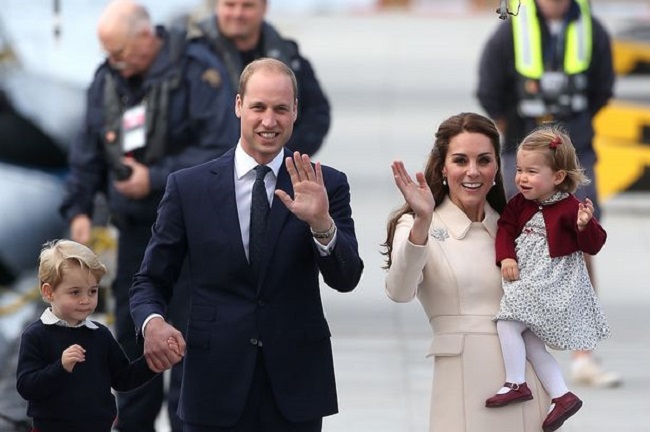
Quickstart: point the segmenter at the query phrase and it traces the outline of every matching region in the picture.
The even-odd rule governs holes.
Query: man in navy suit
[[[364,264],[359,256],[350,203],[350,190],[345,174],[332,168],[311,163],[309,157],[285,149],[297,115],[297,87],[294,73],[280,61],[262,58],[247,65],[241,76],[235,109],[241,123],[241,137],[235,149],[208,163],[170,174],[140,271],[135,277],[130,300],[133,319],[144,342],[144,353],[152,370],[162,371],[185,357],[179,414],[184,422],[184,432],[321,431],[322,418],[338,411],[329,328],[324,315],[319,286],[319,273],[327,285],[341,292],[353,291],[360,279]],[[249,239],[253,185],[258,164],[271,168],[263,180],[270,206],[267,228],[259,258],[250,266]],[[186,342],[180,331],[165,322],[165,312],[184,259],[188,258],[192,288],[190,317]]]

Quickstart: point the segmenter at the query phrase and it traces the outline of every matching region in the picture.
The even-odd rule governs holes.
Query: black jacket
[[[328,131],[331,123],[329,102],[321,87],[310,62],[301,56],[297,43],[291,40],[283,38],[274,27],[264,21],[262,25],[262,37],[256,49],[250,53],[240,53],[232,42],[220,34],[217,25],[216,17],[211,16],[198,23],[199,34],[207,39],[211,47],[224,63],[228,69],[232,88],[237,91],[240,75],[246,65],[252,60],[263,57],[270,57],[281,61],[291,68],[296,76],[298,87],[298,114],[290,140],[286,145],[289,149],[310,155],[314,154],[319,150]]]
[[[200,164],[221,155],[237,143],[238,135],[238,123],[233,110],[232,90],[223,65],[205,44],[193,41],[186,44],[178,60],[172,61],[171,40],[167,31],[160,26],[157,33],[164,41],[163,47],[145,75],[141,77],[126,80],[113,70],[107,62],[100,65],[88,90],[85,120],[78,138],[71,147],[69,158],[71,171],[67,184],[67,195],[59,211],[67,220],[79,214],[93,215],[93,198],[99,192],[107,192],[111,212],[117,222],[133,222],[149,224],[155,220],[157,207],[165,187],[167,176],[178,169]],[[130,199],[120,194],[112,185],[116,178],[104,148],[106,117],[104,99],[106,77],[110,75],[114,80],[119,99],[123,101],[125,109],[138,105],[151,94],[151,90],[180,73],[179,82],[168,95],[166,118],[167,130],[163,155],[150,163],[143,152],[135,151],[134,158],[149,167],[151,193],[143,199]]]
[[[505,119],[507,123],[505,134],[504,152],[515,152],[518,143],[536,126],[534,121],[524,119],[517,114],[517,75],[515,67],[513,30],[511,20],[500,24],[485,46],[480,60],[477,96],[482,107],[493,120]],[[598,20],[592,17],[593,44],[591,64],[587,72],[588,82],[588,111],[562,123],[570,135],[578,153],[591,151],[594,132],[592,121],[600,109],[604,107],[612,96],[615,77],[612,62],[610,39],[606,30]],[[538,18],[541,24],[543,50],[546,50],[546,42],[549,38],[549,30],[538,9]],[[578,18],[580,11],[574,0],[567,17],[570,20]]]

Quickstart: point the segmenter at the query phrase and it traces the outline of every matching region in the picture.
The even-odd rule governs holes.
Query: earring
[[[443,185],[447,186],[445,185],[447,185],[447,181],[446,177],[443,177],[443,183],[442,181]]]
[[[492,186],[495,186],[496,185],[496,181],[494,180],[493,179]]]

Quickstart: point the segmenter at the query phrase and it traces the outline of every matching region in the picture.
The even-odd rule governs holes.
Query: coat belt
[[[494,315],[452,315],[450,316],[440,316],[434,317],[430,320],[430,324],[433,330],[435,335],[454,333],[460,333],[465,334],[469,333],[496,334],[496,325],[493,319]]]

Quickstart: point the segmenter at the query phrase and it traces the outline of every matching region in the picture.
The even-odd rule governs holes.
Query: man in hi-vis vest
[[[480,60],[477,96],[482,107],[497,124],[504,139],[502,161],[503,176],[507,194],[511,198],[517,191],[514,181],[516,166],[515,154],[518,142],[536,127],[550,122],[562,125],[570,135],[583,168],[591,183],[578,189],[576,194],[582,201],[587,197],[594,201],[596,219],[601,217],[597,197],[595,171],[596,156],[592,143],[594,137],[593,118],[612,96],[615,77],[613,69],[610,39],[606,29],[592,14],[589,0],[521,0],[518,14],[500,25],[487,42]],[[620,376],[611,372],[605,372],[595,363],[591,352],[573,352],[572,377],[574,382],[597,387],[612,387],[621,384]],[[592,257],[586,256],[587,265],[594,287]]]

